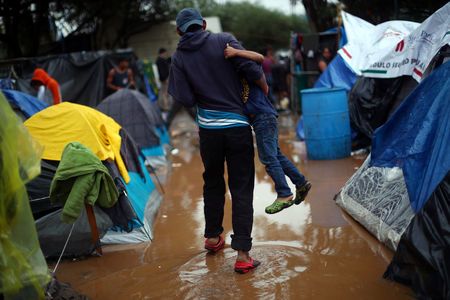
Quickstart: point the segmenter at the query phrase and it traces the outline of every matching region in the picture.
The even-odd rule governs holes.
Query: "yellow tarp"
[[[86,106],[68,102],[64,102],[58,105],[49,107],[33,116],[24,123],[30,133],[40,144],[44,146],[43,159],[54,160],[60,161],[64,149],[67,144],[71,142],[79,142],[87,147],[103,161],[108,159],[115,160],[120,172],[126,183],[130,182],[130,177],[120,154],[121,138],[119,134],[120,126],[111,118],[96,110]]]

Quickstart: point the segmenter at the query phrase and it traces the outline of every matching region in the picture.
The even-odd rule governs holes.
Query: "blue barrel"
[[[351,136],[347,97],[346,89],[342,88],[315,88],[313,89],[306,89],[301,91],[302,109],[304,123],[305,139],[309,159],[316,160],[338,159],[349,156],[351,152]]]

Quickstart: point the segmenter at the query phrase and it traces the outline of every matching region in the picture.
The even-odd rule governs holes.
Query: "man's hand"
[[[235,57],[238,55],[239,50],[234,48],[227,43],[227,45],[224,51],[224,55],[226,59],[230,58]]]

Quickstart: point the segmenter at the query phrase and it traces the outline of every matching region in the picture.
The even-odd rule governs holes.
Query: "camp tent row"
[[[368,140],[368,144],[372,144],[371,154],[360,168],[344,186],[336,199],[337,203],[379,240],[396,252],[384,276],[410,286],[420,299],[450,299],[450,259],[448,250],[450,246],[450,207],[448,201],[450,197],[450,144],[450,108],[448,104],[450,91],[450,67],[448,46],[450,35],[450,4],[447,4],[421,24],[389,22],[374,26],[347,14],[343,17],[349,43],[340,50],[338,56],[319,80],[317,84],[330,87],[341,86],[349,90],[349,110],[353,129]],[[397,57],[399,61],[415,63],[398,65],[396,69],[386,69],[392,57]],[[357,39],[351,29],[360,30],[365,27],[364,41]],[[422,31],[428,31],[430,40],[419,39]],[[375,46],[366,40],[368,36],[373,37]],[[377,54],[369,55],[373,49],[377,50]],[[418,56],[423,63],[416,64]],[[356,27],[352,22],[364,24]],[[355,60],[350,62],[350,55]],[[351,23],[345,25],[346,19]],[[419,54],[414,52],[423,49]]]
[[[61,203],[51,203],[49,197],[50,185],[57,169],[63,148],[70,142],[78,141],[93,151],[106,165],[120,192],[119,200],[113,208],[107,209],[93,206],[102,243],[134,243],[152,240],[152,223],[162,198],[145,166],[156,161],[166,162],[163,142],[168,143],[168,135],[161,118],[159,109],[144,95],[137,91],[123,90],[108,97],[97,110],[86,106],[67,102],[49,107],[41,101],[27,94],[14,90],[2,90],[17,115],[25,121],[25,125],[31,135],[44,148],[41,163],[41,175],[26,185],[43,252],[48,257],[59,255],[71,228],[71,224],[66,224],[61,221]],[[95,246],[91,241],[90,229],[85,211],[83,211],[75,226],[65,253],[66,256],[75,256],[86,255],[92,252]],[[124,111],[124,107],[116,103],[126,104],[126,108],[132,111],[133,119],[125,118],[118,110]],[[112,117],[106,115],[98,110],[102,109]],[[134,141],[135,135],[139,142]]]
[[[61,204],[51,204],[49,197],[50,183],[56,171],[63,149],[69,142],[76,141],[86,146],[105,163],[120,192],[119,200],[113,208],[105,209],[94,207],[97,222],[102,238],[102,243],[133,243],[147,241],[152,238],[151,226],[161,200],[161,196],[157,190],[144,164],[144,158],[139,148],[127,131],[111,118],[96,110],[85,106],[67,102],[50,107],[37,113],[24,123],[33,138],[44,147],[42,158],[42,173],[38,178],[27,185],[33,212],[35,216],[39,237],[43,251],[46,256],[54,256],[59,255],[72,225],[62,223],[60,218],[61,212]],[[89,254],[94,248],[90,240],[90,229],[84,213],[77,222],[66,252],[67,256],[76,256]]]

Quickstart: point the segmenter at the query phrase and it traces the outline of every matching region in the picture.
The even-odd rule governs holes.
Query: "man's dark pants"
[[[221,129],[208,129],[200,128],[200,147],[201,155],[205,170],[203,175],[204,181],[204,211],[206,224],[205,233],[206,238],[218,237],[223,231],[222,223],[224,214],[225,194],[226,190],[224,176],[224,164],[227,163],[228,179],[228,185],[231,193],[232,201],[232,221],[233,231],[231,247],[236,250],[250,251],[252,243],[251,235],[253,222],[253,212],[254,166],[254,154],[252,134],[250,126]]]

